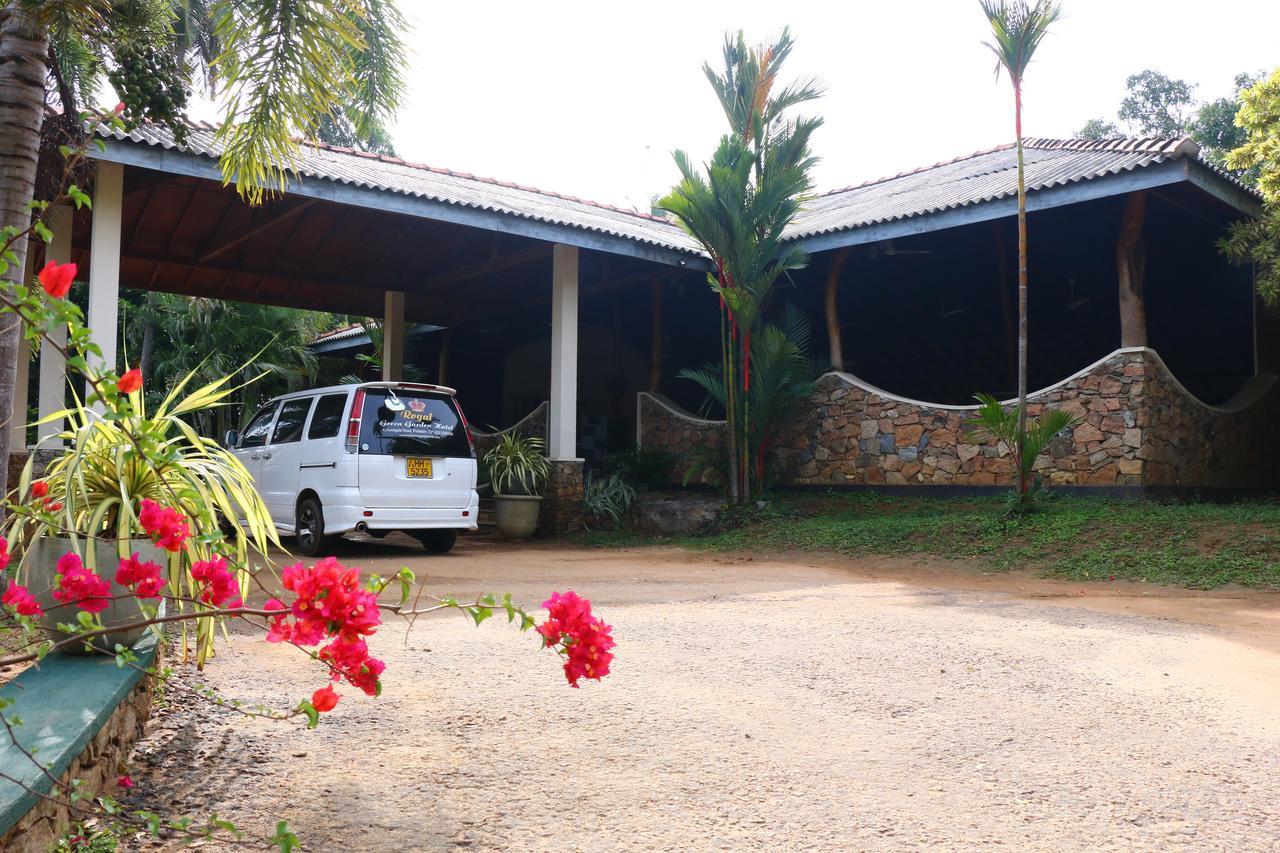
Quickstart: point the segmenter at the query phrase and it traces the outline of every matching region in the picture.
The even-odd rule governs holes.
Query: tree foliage
[[[1015,454],[1021,454],[1026,442],[1026,413],[1028,385],[1028,250],[1027,211],[1022,122],[1022,82],[1036,50],[1052,25],[1061,16],[1061,5],[1055,0],[1038,0],[1031,6],[1024,0],[979,0],[992,32],[992,40],[984,43],[997,57],[997,77],[1002,69],[1009,75],[1014,94],[1017,181],[1018,281],[1018,404],[1016,408],[1016,425],[1019,439],[1014,445]],[[1021,503],[1031,499],[1026,473],[1021,472],[1016,483],[1016,496]]]
[[[314,137],[369,150],[390,150],[385,124],[402,96],[405,56],[400,34],[405,24],[393,0],[114,0],[67,0],[32,4],[51,41],[49,96],[69,116],[91,101],[104,82],[110,83],[126,107],[125,117],[129,122],[154,121],[172,127],[179,138],[184,134],[188,100],[196,92],[217,99],[224,113],[217,135],[224,152],[220,160],[224,178],[254,202],[287,183],[287,168],[296,158],[298,138]]]
[[[1246,136],[1244,144],[1227,154],[1226,163],[1232,169],[1257,171],[1257,189],[1263,194],[1265,205],[1261,217],[1234,224],[1220,245],[1230,259],[1238,263],[1252,262],[1255,266],[1257,291],[1272,306],[1280,305],[1280,69],[1278,69],[1240,94],[1240,110],[1235,119]]]
[[[209,435],[235,425],[262,399],[309,385],[316,379],[317,358],[307,345],[332,324],[330,315],[273,306],[158,293],[152,293],[134,311],[125,306],[126,340],[143,340],[150,334],[156,340],[145,380],[148,394],[158,400],[190,373],[197,386],[224,376],[232,376],[238,385],[263,374],[262,378],[229,400],[231,421],[220,418],[200,425]]]
[[[1079,139],[1098,140],[1113,139],[1123,135],[1117,125],[1102,118],[1094,118],[1086,122],[1076,135]]]
[[[1135,135],[1153,137],[1173,137],[1185,135],[1195,114],[1194,95],[1195,85],[1151,69],[1147,69],[1127,77],[1126,83],[1127,93],[1118,109],[1118,117]]]
[[[783,231],[797,214],[802,199],[812,190],[811,170],[817,159],[811,152],[810,139],[823,121],[815,117],[787,118],[787,112],[820,96],[822,88],[811,78],[783,86],[777,80],[794,44],[785,28],[776,42],[748,48],[742,32],[725,37],[722,71],[705,64],[704,72],[721,105],[730,130],[721,139],[710,161],[700,170],[683,150],[673,153],[682,179],[659,203],[704,247],[716,268],[707,281],[722,303],[721,370],[726,412],[730,499],[744,501],[751,495],[753,460],[757,454],[752,429],[752,336],[759,331],[774,283],[783,273],[807,265],[807,253],[798,246],[783,244]]]

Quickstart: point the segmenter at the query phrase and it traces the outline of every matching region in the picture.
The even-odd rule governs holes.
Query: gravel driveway
[[[552,589],[573,588],[594,601],[619,640],[613,676],[575,691],[564,682],[555,657],[496,618],[477,629],[458,617],[422,619],[410,633],[392,622],[375,637],[375,653],[387,661],[383,696],[373,701],[346,688],[341,704],[316,731],[233,716],[177,697],[135,755],[138,806],[220,813],[261,834],[286,816],[308,850],[916,849],[921,848],[1273,850],[1280,842],[1280,597],[1258,593],[1194,594],[1128,585],[1080,586],[918,562],[726,557],[661,549],[604,552],[542,545],[519,547],[468,539],[443,559],[392,544],[349,546],[343,561],[384,574],[407,562],[438,592],[507,591],[535,606]],[[323,679],[298,653],[245,637],[219,655],[204,677],[230,695],[254,702],[308,695]]]

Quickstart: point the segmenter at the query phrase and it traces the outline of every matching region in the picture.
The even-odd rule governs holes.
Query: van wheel
[[[339,537],[333,536],[325,536],[322,532],[324,528],[323,511],[319,500],[315,498],[307,498],[299,502],[296,510],[295,531],[295,551],[305,556],[317,556],[330,549]]]
[[[427,553],[436,554],[446,553],[452,549],[456,541],[457,535],[457,530],[443,530],[424,530],[410,531],[412,535],[420,541]]]

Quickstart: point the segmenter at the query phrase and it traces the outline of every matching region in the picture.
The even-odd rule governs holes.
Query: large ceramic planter
[[[538,496],[510,495],[497,495],[495,499],[496,520],[499,533],[503,538],[511,540],[523,540],[531,537],[537,527],[542,497]]]
[[[70,540],[43,536],[30,549],[24,570],[28,588],[41,604],[46,613],[39,622],[53,640],[63,639],[68,635],[57,630],[58,623],[74,623],[79,609],[74,604],[64,605],[54,599],[52,593],[58,581],[56,567],[58,560],[72,549]],[[143,618],[141,604],[128,588],[116,584],[114,580],[120,557],[115,543],[95,542],[95,572],[111,585],[112,602],[99,615],[105,626],[135,622]],[[146,632],[145,626],[124,631],[114,631],[93,640],[93,647],[113,653],[117,644],[131,648]],[[129,542],[130,553],[138,553],[139,559],[167,566],[168,554],[147,539],[134,539]],[[86,653],[83,643],[71,643],[61,649],[69,654]],[[163,599],[146,599],[148,607],[162,606]],[[81,540],[81,549],[88,544]]]

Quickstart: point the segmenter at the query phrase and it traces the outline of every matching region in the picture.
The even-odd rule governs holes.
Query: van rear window
[[[421,455],[471,458],[471,451],[466,432],[453,401],[450,397],[423,391],[402,390],[392,393],[382,389],[368,389],[361,420],[360,453],[390,455]]]

